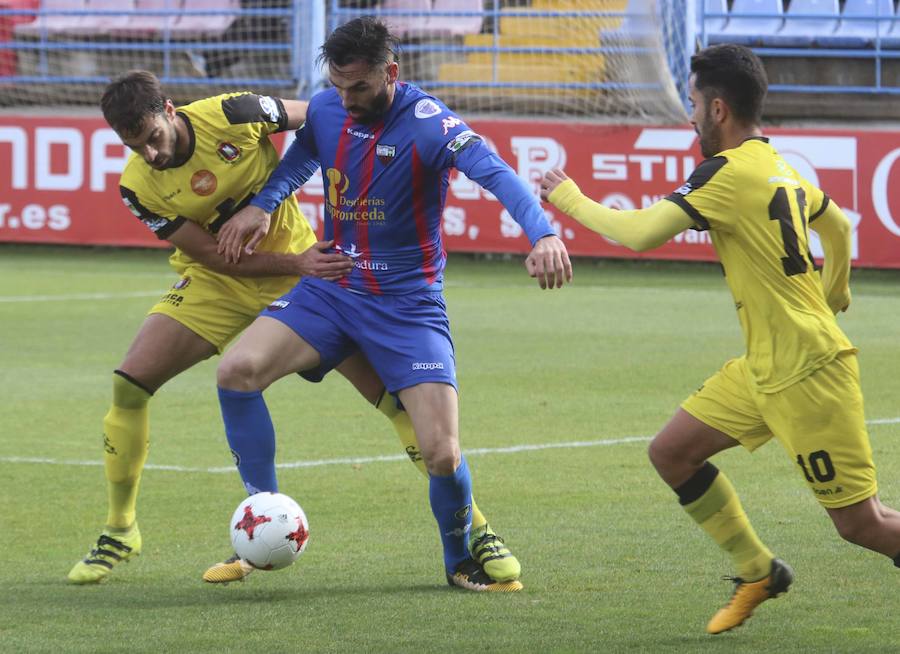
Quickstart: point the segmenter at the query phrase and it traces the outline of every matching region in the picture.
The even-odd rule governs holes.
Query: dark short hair
[[[381,21],[371,16],[364,16],[352,20],[336,28],[328,37],[322,46],[318,58],[318,63],[330,65],[344,66],[357,61],[363,61],[370,67],[387,64],[399,57],[399,39],[389,31],[388,27]]]
[[[719,44],[704,49],[691,57],[691,71],[695,76],[695,87],[708,102],[715,97],[723,99],[740,123],[747,125],[755,125],[760,123],[763,103],[767,92],[768,84],[766,72],[759,57],[748,48],[740,45],[732,44]]]
[[[118,133],[137,136],[148,119],[164,112],[167,98],[163,92],[159,81],[153,73],[141,70],[132,70],[112,80],[105,89],[100,104],[104,117],[109,125]]]

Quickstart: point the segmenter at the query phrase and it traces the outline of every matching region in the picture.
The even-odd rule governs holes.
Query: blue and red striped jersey
[[[441,222],[450,171],[454,166],[496,194],[534,243],[538,238],[554,233],[536,198],[506,163],[491,151],[469,127],[440,101],[415,86],[398,82],[390,109],[374,123],[360,124],[348,116],[335,89],[324,91],[311,99],[305,125],[267,185],[252,203],[268,210],[305,182],[317,166],[321,166],[325,198],[325,240],[335,239],[335,247],[354,259],[355,269],[339,283],[354,291],[375,294],[402,294],[422,290],[441,290],[446,257],[441,236]]]

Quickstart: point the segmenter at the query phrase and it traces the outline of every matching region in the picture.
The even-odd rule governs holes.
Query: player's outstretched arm
[[[849,283],[851,264],[851,238],[852,230],[850,222],[841,209],[831,200],[822,214],[810,222],[810,228],[817,232],[823,247],[825,258],[822,274],[822,281],[826,299],[832,311],[836,314],[847,309],[851,300]]]
[[[309,103],[305,101],[297,100],[280,99],[283,105],[287,116],[287,122],[286,129],[296,130],[305,122]]]
[[[522,228],[532,245],[532,249],[525,261],[526,268],[530,276],[537,279],[542,289],[561,288],[565,282],[571,282],[573,277],[572,266],[564,243],[557,237],[540,204],[529,189],[504,160],[484,145],[483,141],[473,132],[464,132],[453,143],[458,146],[454,150],[453,165],[467,176],[495,195],[513,218]]]
[[[218,246],[213,236],[194,223],[186,221],[169,236],[168,240],[193,259],[218,273],[234,276],[253,277],[288,276],[314,276],[335,282],[350,272],[354,266],[352,260],[347,256],[329,251],[333,245],[333,241],[318,242],[302,253],[297,254],[262,252],[257,252],[237,262],[228,262],[217,251]]]
[[[637,252],[649,250],[660,246],[679,233],[693,226],[693,220],[675,203],[663,200],[643,209],[635,210],[613,210],[589,199],[560,168],[547,172],[541,184],[541,197],[588,228]]]

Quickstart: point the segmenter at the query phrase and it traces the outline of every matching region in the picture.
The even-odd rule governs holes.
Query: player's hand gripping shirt
[[[839,327],[825,299],[820,274],[809,251],[808,225],[825,210],[829,200],[824,193],[799,175],[764,138],[751,138],[734,148],[702,162],[684,185],[666,198],[682,208],[693,220],[698,230],[709,230],[732,293],[746,342],[748,363],[757,388],[763,392],[776,392],[803,378],[830,361],[840,352],[854,349]]]
[[[268,138],[268,134],[286,129],[287,117],[280,99],[247,93],[232,93],[200,100],[179,108],[178,112],[186,124],[190,140],[190,157],[180,166],[159,171],[152,168],[135,152],[129,158],[120,181],[120,192],[127,207],[161,239],[166,239],[185,221],[194,222],[213,234],[260,190],[279,161],[279,154]],[[256,249],[263,251],[283,253],[300,252],[316,240],[295,199],[290,197],[275,209],[268,234]],[[178,249],[169,260],[176,270],[181,272],[194,261]]]
[[[252,203],[270,212],[272,205],[301,185],[321,164],[325,196],[325,240],[335,239],[336,248],[354,259],[356,268],[340,284],[354,291],[375,294],[402,294],[422,290],[441,290],[446,259],[440,229],[450,170],[455,167],[496,195],[522,227],[532,243],[554,233],[537,200],[511,170],[465,123],[442,103],[411,84],[397,83],[391,109],[373,124],[359,124],[347,115],[334,88],[314,96],[310,103],[305,124],[267,187]]]

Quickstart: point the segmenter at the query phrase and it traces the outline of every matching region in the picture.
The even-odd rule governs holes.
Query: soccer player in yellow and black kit
[[[757,537],[730,482],[707,458],[739,444],[751,451],[774,437],[779,439],[843,539],[888,556],[900,567],[900,514],[879,502],[874,467],[864,419],[856,351],[837,324],[835,314],[849,307],[850,224],[838,206],[790,167],[761,134],[760,123],[767,82],[761,62],[749,49],[733,45],[716,45],[692,57],[690,84],[691,116],[705,158],[683,186],[662,201],[641,210],[615,211],[588,200],[560,169],[547,174],[542,184],[542,196],[592,230],[640,252],[658,246],[685,229],[709,230],[734,299],[746,344],[746,355],[729,361],[687,400],[651,442],[648,455],[663,480],[672,487],[685,511],[730,555],[736,570],[733,598],[707,624],[708,633],[720,633],[741,625],[759,604],[788,590],[793,574]],[[826,254],[824,268],[819,271],[808,249],[808,226],[818,232]]]
[[[307,103],[247,93],[230,93],[197,101],[176,110],[151,72],[133,71],[111,82],[100,101],[105,119],[132,151],[119,184],[124,203],[150,230],[176,247],[169,261],[181,277],[151,310],[113,376],[113,402],[103,421],[108,500],[106,527],[88,555],[74,566],[67,577],[74,584],[101,582],[117,564],[139,554],[143,545],[135,516],[138,488],[149,445],[148,400],[167,380],[221,351],[269,305],[290,290],[304,274],[337,281],[353,268],[351,258],[328,252],[331,242],[318,242],[292,195],[274,211],[269,231],[252,234],[247,244],[248,255],[230,263],[219,253],[216,235],[223,224],[261,189],[280,160],[268,136],[273,132],[298,128],[305,120]],[[385,399],[384,386],[364,357],[354,353],[337,368],[363,395],[390,419],[412,461],[427,476],[409,416]],[[469,542],[473,554],[496,581],[519,577],[520,565],[473,503],[474,525]],[[204,581],[219,583],[243,579],[253,568],[235,556],[206,570]]]

